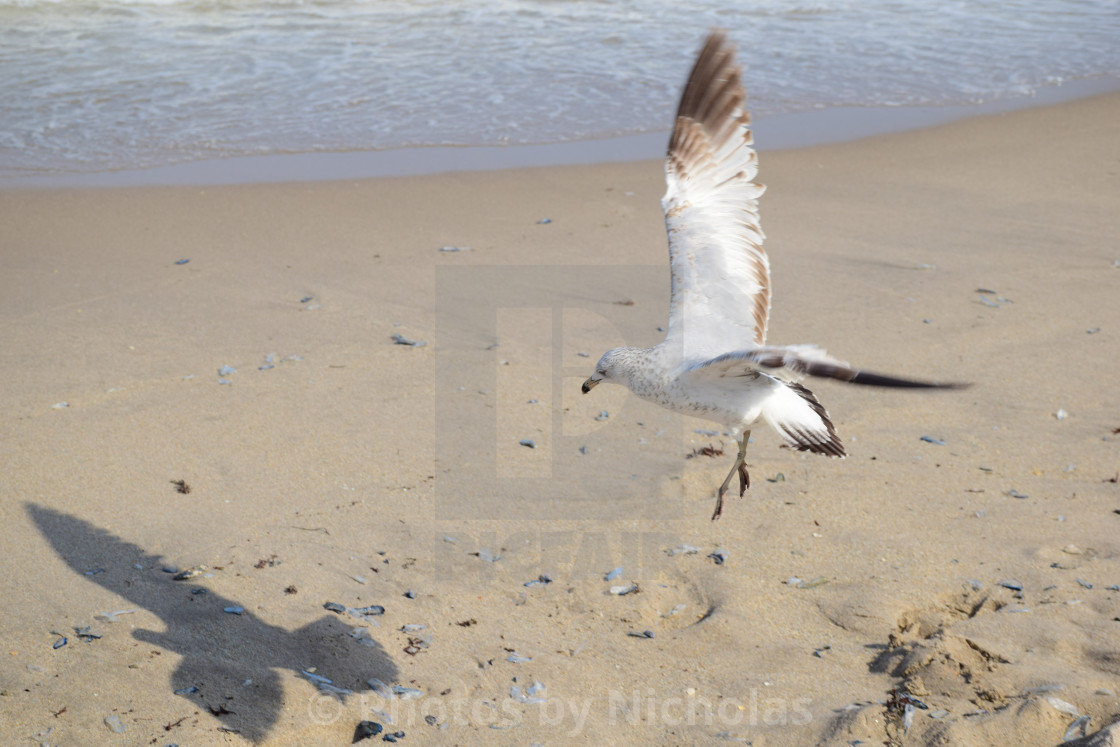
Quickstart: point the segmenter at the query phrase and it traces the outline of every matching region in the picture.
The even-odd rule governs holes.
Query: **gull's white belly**
[[[738,377],[719,380],[724,386],[696,386],[694,382],[685,387],[679,379],[646,382],[631,389],[636,395],[672,411],[717,422],[736,432],[747,429],[761,417],[764,402],[770,395],[776,382],[767,377],[756,374],[751,377]]]

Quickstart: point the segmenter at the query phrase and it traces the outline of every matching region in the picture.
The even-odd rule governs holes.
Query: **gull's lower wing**
[[[904,378],[860,370],[843,361],[828,356],[823,350],[811,345],[785,347],[764,347],[730,352],[694,366],[693,371],[707,369],[713,375],[746,375],[747,371],[763,373],[785,379],[796,379],[806,376],[831,379],[859,385],[902,388],[953,389],[967,388],[972,384],[955,382],[943,383]]]

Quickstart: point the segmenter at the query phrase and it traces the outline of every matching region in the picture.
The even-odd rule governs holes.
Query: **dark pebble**
[[[356,727],[352,741],[352,744],[377,735],[383,731],[382,725],[376,722],[370,721],[362,721]]]

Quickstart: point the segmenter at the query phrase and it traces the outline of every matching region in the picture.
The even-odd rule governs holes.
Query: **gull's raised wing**
[[[769,261],[762,245],[764,236],[758,218],[757,199],[766,188],[752,181],[757,173],[757,155],[753,148],[740,68],[735,61],[735,49],[719,30],[708,36],[688,80],[680,103],[666,161],[667,191],[662,201],[668,235],[672,281],[668,341],[681,345],[684,359],[765,343],[770,301]]]

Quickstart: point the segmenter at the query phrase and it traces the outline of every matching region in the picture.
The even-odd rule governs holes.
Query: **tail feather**
[[[776,392],[763,406],[763,417],[769,424],[793,449],[839,458],[845,457],[846,453],[827,412],[810,390],[798,383],[775,381],[779,387]]]

